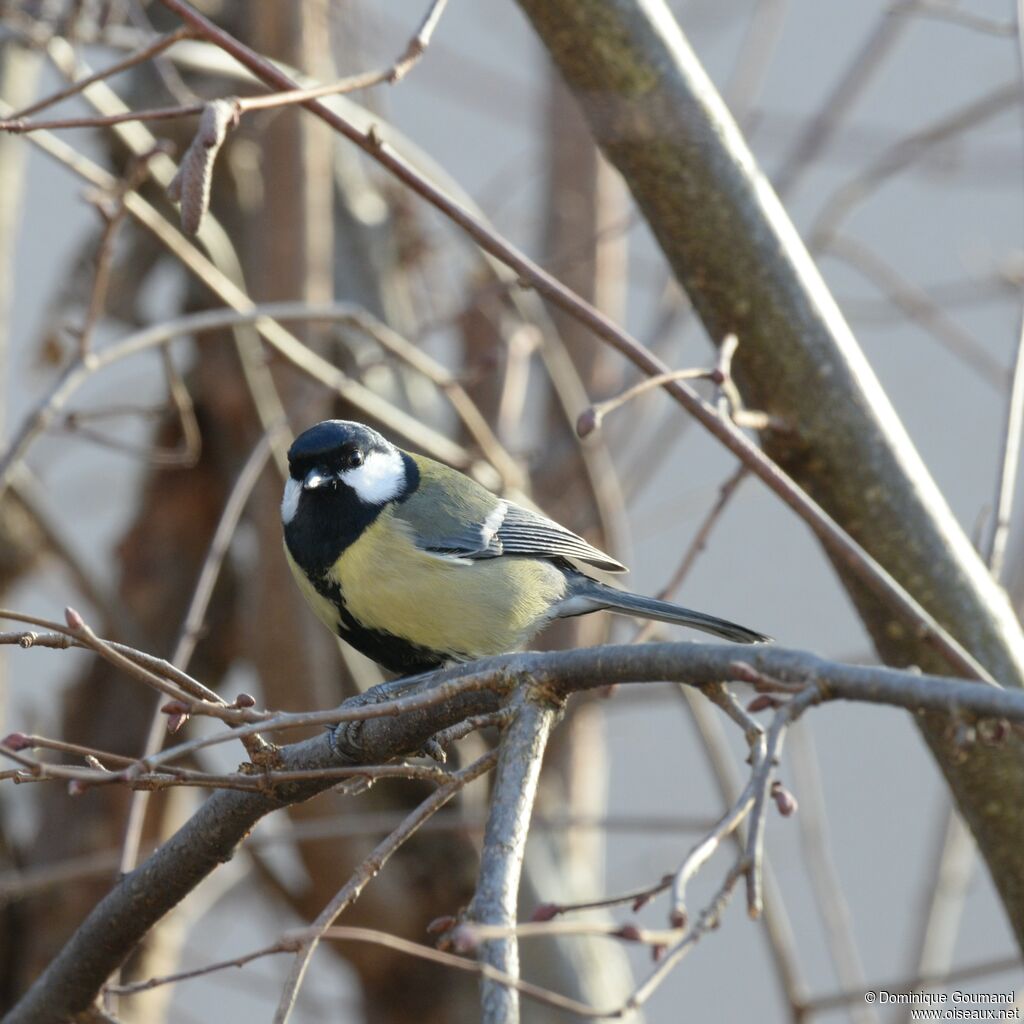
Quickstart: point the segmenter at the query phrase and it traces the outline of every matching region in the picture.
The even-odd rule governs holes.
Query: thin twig
[[[730,870],[719,889],[696,921],[676,944],[665,953],[655,968],[626,1001],[617,1015],[625,1016],[626,1012],[639,1009],[647,1002],[661,984],[707,932],[717,927],[736,886],[743,876],[742,863]]]
[[[754,790],[754,802],[750,814],[750,823],[743,869],[747,879],[747,909],[750,917],[758,918],[763,910],[763,880],[764,838],[769,800],[771,795],[771,779],[778,762],[788,727],[809,707],[823,699],[822,691],[812,684],[799,695],[792,698],[776,712],[766,735],[763,757],[754,764],[751,779]]]
[[[1001,392],[1006,386],[1006,366],[995,358],[951,317],[928,293],[912,282],[902,278],[896,268],[869,247],[844,235],[836,235],[829,241],[828,256],[844,262],[861,273],[886,296],[888,300],[906,316],[928,333],[951,354],[975,371],[986,382]]]
[[[76,95],[94,83],[113,76],[159,55],[179,41],[193,37],[191,31],[185,26],[171,33],[158,37],[138,51],[110,66],[76,81],[71,85],[11,114],[9,120],[20,121],[52,105]]]
[[[670,922],[679,929],[685,927],[688,920],[685,901],[685,890],[687,885],[723,842],[737,830],[750,813],[754,805],[756,783],[753,776],[733,807],[721,820],[713,831],[699,842],[687,855],[676,872],[673,880]]]
[[[503,736],[481,856],[476,891],[467,915],[472,921],[510,927],[517,919],[519,886],[528,830],[547,740],[559,714],[559,706],[523,685],[512,698],[513,717]],[[481,1006],[481,1024],[518,1021],[517,990],[501,984],[497,985],[486,979],[482,983]],[[478,951],[478,960],[513,978],[519,977],[518,946],[514,935],[482,942]]]
[[[322,936],[340,914],[357,899],[369,881],[379,873],[390,858],[422,825],[471,781],[492,769],[498,760],[497,751],[490,751],[465,768],[451,775],[446,783],[410,813],[395,830],[388,835],[353,872],[343,887],[318,915],[295,952],[296,956],[282,991],[274,1018],[274,1024],[285,1024],[289,1018],[310,960]]]
[[[997,488],[992,530],[986,560],[994,579],[1000,581],[1003,574],[1007,544],[1010,532],[1020,458],[1021,434],[1024,423],[1024,312],[1022,310],[1005,428],[1003,434],[1002,457]],[[1017,0],[1017,53],[1020,72],[1024,85],[1024,0]]]
[[[808,997],[808,987],[800,968],[797,946],[791,922],[776,879],[766,856],[762,869],[764,884],[764,932],[783,995],[794,1012]],[[739,772],[721,720],[700,693],[682,685],[681,690],[704,745],[710,766],[715,776],[721,801],[725,806],[732,806],[738,798],[742,788]],[[747,833],[742,825],[733,836],[734,846],[741,855],[746,847]]]
[[[900,4],[893,8],[893,13],[909,16],[917,16],[947,22],[985,34],[1000,37],[1011,37],[1015,35],[1016,27],[1013,22],[998,21],[958,7],[950,0],[911,0],[911,2]]]
[[[93,75],[34,106],[0,120],[0,130],[18,134],[66,129],[108,127],[130,122],[147,122],[178,119],[203,114],[209,104],[202,102],[106,115],[29,121],[28,115],[80,91],[100,80],[158,54],[181,39],[192,36],[189,28],[182,28],[120,63]],[[238,114],[308,103],[312,100],[359,91],[379,84],[396,83],[406,76],[424,54],[445,6],[448,0],[434,0],[416,34],[400,56],[386,68],[353,75],[328,84],[307,88],[291,88],[284,91],[258,96],[235,98],[230,101]]]
[[[943,809],[941,821],[930,846],[935,850],[935,857],[924,874],[920,888],[922,901],[918,930],[911,953],[911,965],[919,977],[941,977],[951,970],[961,921],[977,862],[976,844],[969,828],[953,804],[949,800]]]
[[[932,617],[898,582],[787,475],[733,424],[726,420],[683,381],[664,384],[665,390],[744,463],[808,524],[835,560],[848,568],[929,645],[935,648],[955,670],[982,679],[991,679],[985,668]],[[310,111],[360,147],[405,184],[465,230],[486,251],[506,264],[540,293],[594,331],[595,335],[614,347],[650,376],[670,369],[605,316],[438,189],[384,143],[375,130],[364,131],[315,99],[306,105]],[[199,13],[185,0],[160,0],[200,34],[238,60],[264,82],[287,90],[296,84],[270,62]]]
[[[839,666],[811,655],[766,645],[748,650],[713,644],[651,644],[504,656],[385,686],[350,701],[335,717],[362,719],[360,730],[341,729],[332,744],[324,734],[279,750],[281,770],[305,770],[383,762],[417,749],[430,737],[470,715],[497,710],[496,692],[525,678],[554,696],[626,681],[682,680],[692,685],[712,685],[728,677],[739,656],[753,669],[780,679],[810,684],[805,696],[793,698],[787,709],[799,708],[800,701],[858,700],[910,709],[936,711],[970,720],[974,716],[1024,722],[1024,692],[873,666]],[[290,803],[307,799],[333,784],[330,779],[288,785],[272,794],[216,792],[202,805],[189,822],[106,895],[9,1014],[9,1024],[25,1024],[43,1019],[63,1019],[91,1004],[103,983],[159,919],[232,853],[260,818]],[[666,957],[669,970],[716,922],[742,872],[734,870],[700,919]],[[445,692],[446,698],[428,705],[430,709],[397,717],[404,699],[423,700],[423,688]],[[368,721],[365,704],[381,699],[389,718]],[[647,978],[629,1005],[635,1005],[659,983],[660,978]],[[397,691],[408,698],[386,699]],[[772,773],[768,759],[765,782]]]
[[[682,560],[670,579],[659,592],[658,597],[663,600],[671,599],[685,581],[700,555],[706,548],[711,535],[737,490],[749,471],[745,465],[741,464],[721,486],[716,500],[699,526],[684,554]],[[658,624],[652,620],[642,626],[633,638],[632,642],[637,643],[645,642],[658,630]]]
[[[202,565],[171,656],[171,663],[182,670],[186,669],[194,652],[217,580],[243,512],[271,454],[272,442],[270,435],[264,434],[249,456],[238,475],[226,501]],[[133,795],[125,825],[120,866],[122,874],[135,868],[142,840],[145,817],[149,799],[147,792],[141,791]],[[143,750],[143,760],[160,751],[167,731],[167,720],[159,702],[154,709]],[[250,758],[267,746],[258,733],[243,740]]]
[[[713,379],[713,370],[691,368],[670,371],[645,378],[612,398],[593,404],[581,413],[576,426],[578,436],[584,438],[601,427],[603,420],[607,415],[636,398],[650,391],[662,387],[669,382],[688,380],[706,380]]]
[[[871,981],[866,989],[832,994],[807,1000],[799,1008],[802,1015],[818,1014],[864,1002],[865,991],[903,993],[908,993],[931,988],[939,988],[1009,971],[1019,971],[1024,964],[1019,955],[957,968],[937,974],[921,974],[913,976]]]
[[[793,191],[801,176],[824,150],[841,127],[848,113],[896,45],[909,23],[909,19],[893,18],[891,9],[882,13],[874,29],[843,70],[834,87],[821,101],[814,116],[802,130],[784,157],[773,182],[778,195],[784,199]]]
[[[33,631],[0,632],[0,645],[17,645],[24,649],[36,647],[51,649],[67,649],[73,647],[85,650],[92,650],[89,645],[76,638],[67,627],[55,622],[0,608],[0,618],[24,622],[41,627],[52,632],[40,633]],[[140,665],[175,682],[195,699],[219,702],[220,698],[196,679],[178,670],[166,661],[123,644],[107,640],[108,646]]]
[[[836,975],[843,989],[867,991],[867,981],[848,906],[831,851],[828,836],[827,806],[819,780],[820,768],[810,729],[806,722],[797,722],[791,730],[790,757],[795,785],[801,804],[798,820],[804,856],[808,866],[816,901],[824,926],[826,943]],[[868,1022],[877,1021],[878,1017],[869,1004],[861,1004],[850,1008],[853,1021]]]
[[[533,1000],[588,1019],[599,1019],[612,1015],[607,1011],[597,1010],[570,998],[510,976],[490,966],[377,930],[350,926],[333,926],[325,931],[322,938],[337,941],[354,941],[374,944],[444,966],[474,973],[489,981],[515,989]],[[119,994],[128,994],[242,965],[256,959],[285,952],[291,952],[296,942],[302,942],[303,932],[292,934],[273,944],[232,959],[222,961],[199,968],[112,989]]]
[[[240,968],[254,961],[268,956],[294,952],[302,942],[298,935],[284,937],[272,945],[232,958],[215,962],[196,968],[125,984],[113,983],[105,987],[104,991],[119,996],[131,996],[165,985],[193,979],[233,967]]]
[[[549,920],[516,923],[512,925],[487,925],[470,921],[461,922],[446,936],[461,953],[477,948],[482,940],[488,939],[513,937],[520,939],[581,936],[595,936],[658,947],[669,945],[681,937],[680,929],[657,930],[640,928],[630,924],[622,925],[609,921],[566,921]]]

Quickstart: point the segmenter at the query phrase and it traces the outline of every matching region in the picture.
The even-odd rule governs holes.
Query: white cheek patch
[[[341,480],[354,490],[361,501],[370,505],[381,505],[397,496],[401,491],[405,483],[405,466],[400,453],[396,449],[388,451],[373,450],[368,454],[364,463],[357,468],[348,470],[341,474]]]
[[[281,515],[283,524],[289,524],[294,518],[297,512],[302,491],[302,483],[290,477],[285,485],[281,506]]]

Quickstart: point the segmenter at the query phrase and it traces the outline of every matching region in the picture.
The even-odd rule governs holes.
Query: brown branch
[[[0,492],[8,481],[15,465],[22,459],[32,443],[47,430],[73,394],[95,374],[109,365],[161,346],[178,337],[189,335],[197,337],[227,327],[253,323],[265,332],[276,320],[331,321],[353,317],[353,307],[349,304],[318,306],[289,302],[256,306],[240,292],[210,264],[206,268],[217,277],[227,293],[247,308],[212,310],[188,315],[145,328],[90,354],[89,359],[72,362],[23,422],[0,456]],[[359,396],[365,390],[282,329],[283,337],[273,332],[271,343],[283,356],[306,372],[342,393],[359,408]],[[388,406],[399,417],[391,422],[392,429],[413,440],[436,457],[462,468],[469,468],[473,461],[470,453],[396,408]],[[374,400],[364,407],[367,414],[384,421],[391,419],[386,409],[379,408],[375,395]]]
[[[915,16],[943,21],[989,35],[1000,37],[1014,37],[1018,27],[1012,22],[999,21],[956,7],[953,0],[911,0],[893,7],[893,13],[905,16]]]
[[[663,388],[805,521],[837,562],[846,568],[930,646],[934,647],[956,671],[981,679],[990,678],[983,666],[930,615],[901,585],[772,460],[683,381],[668,381]],[[590,328],[599,339],[611,345],[649,376],[670,370],[631,336],[441,191],[384,143],[373,128],[363,131],[316,99],[302,105],[361,148],[397,178],[467,232],[487,252],[511,268],[543,296]],[[186,0],[160,0],[200,34],[235,58],[263,81],[282,89],[295,88],[295,83],[270,62],[196,11]]]
[[[194,36],[190,29],[183,28],[160,38],[137,53],[110,67],[102,70],[31,106],[0,120],[0,131],[19,134],[45,130],[108,127],[131,122],[152,122],[206,114],[211,107],[210,103],[181,104],[177,106],[133,111],[107,115],[30,121],[26,119],[30,114],[78,93],[94,83],[158,55],[180,40]],[[232,99],[228,101],[236,117],[244,113],[306,103],[319,98],[350,93],[385,83],[394,84],[404,78],[424,54],[448,0],[432,0],[432,4],[416,33],[400,56],[386,68],[356,74],[328,84],[307,88],[296,87],[266,95]],[[199,227],[196,219],[195,227],[187,232],[191,234]]]
[[[58,623],[0,608],[0,619],[9,619],[36,625],[54,632],[40,633],[29,630],[0,632],[0,645],[16,645],[25,650],[34,648],[57,649],[78,648],[84,650],[92,650],[89,645],[73,636],[70,630]],[[106,645],[141,666],[176,683],[185,691],[198,700],[220,701],[219,697],[197,680],[162,659],[117,642],[105,640]]]
[[[192,34],[187,28],[180,28],[174,32],[159,37],[136,52],[116,63],[79,80],[67,87],[13,113],[8,120],[20,121],[50,106],[76,95],[93,84],[136,66],[162,53],[179,41],[190,38]]]
[[[677,681],[703,687],[731,677],[738,662],[768,676],[808,687],[798,701],[858,700],[916,710],[939,711],[960,719],[1001,718],[1024,724],[1024,692],[879,667],[837,665],[811,655],[767,645],[743,651],[732,645],[680,644],[608,647],[504,656],[381,687],[346,702],[337,716],[352,719],[328,738],[325,734],[279,750],[281,771],[313,771],[381,763],[418,749],[434,734],[470,716],[495,711],[501,694],[523,679],[555,696],[621,682]],[[6,1024],[60,1020],[90,1006],[100,988],[150,928],[226,858],[262,816],[327,789],[333,783],[323,778],[283,784],[271,793],[216,791],[174,836],[130,874],[122,878],[97,906],[8,1017]],[[681,957],[711,925],[725,898],[725,889],[669,957]],[[375,704],[388,710],[386,716],[368,717],[361,713]],[[418,702],[440,690],[445,698]],[[387,700],[396,690],[406,696]],[[738,876],[727,880],[729,893]]]
[[[342,888],[317,917],[296,950],[296,956],[280,998],[274,1019],[274,1024],[286,1024],[289,1017],[310,960],[323,935],[345,908],[355,901],[372,878],[376,876],[395,852],[428,820],[471,781],[491,770],[497,762],[497,751],[490,751],[465,768],[451,775],[446,782],[407,816],[394,831],[381,841],[356,869]]]
[[[800,813],[798,817],[802,848],[824,933],[825,941],[836,976],[844,989],[867,991],[867,982],[848,905],[830,847],[828,832],[828,808],[820,779],[822,765],[817,757],[812,733],[804,722],[792,730],[789,759],[796,789],[800,798]],[[879,1019],[870,1005],[861,1004],[850,1009],[854,1024],[872,1024]]]
[[[483,978],[514,989],[536,1001],[585,1018],[600,1018],[608,1016],[608,1012],[596,1010],[582,1003],[536,985],[516,979],[488,965],[398,937],[385,932],[367,928],[347,926],[334,926],[326,930],[322,938],[333,940],[367,942],[376,944],[444,966],[477,974]],[[294,951],[295,946],[303,941],[304,936],[301,932],[287,935],[275,943],[239,956],[194,969],[110,989],[120,994],[131,994],[159,986],[193,978],[232,967],[239,967],[254,960],[281,953]]]
[[[669,580],[660,590],[657,596],[663,600],[670,600],[685,581],[699,557],[707,547],[710,537],[740,485],[750,471],[742,463],[720,487],[716,500],[702,521],[684,553],[679,565]],[[634,636],[631,642],[638,643],[645,642],[658,631],[659,624],[652,620],[644,624]]]
[[[547,741],[561,711],[561,702],[537,686],[525,685],[516,693],[511,702],[514,715],[502,739],[481,857],[476,891],[467,915],[471,921],[510,927],[516,922],[520,881],[528,831]],[[481,1003],[481,1024],[511,1024],[519,1019],[517,990],[504,984],[493,984],[485,978],[482,984]],[[480,961],[513,978],[519,978],[518,946],[514,934],[481,942],[478,955]]]
[[[818,1014],[864,1002],[865,991],[878,991],[907,993],[933,988],[938,988],[986,977],[995,974],[1013,971],[1018,972],[1024,964],[1020,957],[1009,957],[965,966],[937,973],[924,973],[914,976],[871,981],[866,988],[822,996],[807,1000],[797,1008],[801,1015]]]

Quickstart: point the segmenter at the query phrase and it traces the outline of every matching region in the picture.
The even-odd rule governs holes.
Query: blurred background
[[[1024,271],[1024,99],[1012,0],[672,0],[668,3],[817,259],[861,345],[965,531],[984,539],[994,500]],[[600,435],[579,443],[572,425],[586,405],[636,382],[635,372],[583,331],[495,274],[464,236],[345,142],[293,109],[248,115],[219,160],[211,209],[227,234],[203,239],[217,266],[241,273],[254,300],[352,301],[445,367],[485,415],[518,475],[488,466],[439,386],[353,325],[291,325],[299,339],[379,395],[459,442],[488,484],[526,492],[547,511],[631,565],[630,589],[655,594],[667,583],[734,470],[734,459],[657,392],[609,416]],[[813,1020],[896,1020],[901,1013],[814,1001],[986,964],[999,968],[948,987],[989,993],[1022,987],[1018,951],[988,878],[951,811],[945,785],[909,717],[889,709],[837,704],[813,711],[790,742],[781,777],[801,803],[795,818],[771,817],[766,841],[778,905],[793,934],[788,967],[737,904],[650,1001],[646,1020],[793,1020],[793,1001],[810,1002]],[[369,416],[275,356],[259,357],[251,332],[209,334],[113,364],[87,382],[28,453],[3,510],[0,579],[5,606],[53,619],[72,603],[99,631],[168,658],[230,487],[280,400],[294,432],[327,415]],[[528,24],[511,0],[451,0],[426,54],[402,83],[353,95],[398,149],[675,367],[713,365],[714,353],[617,176],[602,163]],[[722,786],[745,771],[743,737],[666,684],[575,702],[548,758],[521,909],[632,890],[669,873],[724,808]],[[90,184],[28,137],[0,136],[0,358],[2,429],[10,440],[71,358],[90,303],[103,225]],[[131,971],[144,977],[245,952],[312,918],[411,799],[415,784],[393,782],[355,799],[331,793],[261,825],[244,851],[171,916]],[[373,667],[337,647],[301,604],[282,563],[276,506],[282,482],[271,462],[247,501],[189,670],[230,699],[243,689],[276,709],[327,708],[375,677]],[[8,1001],[47,961],[116,874],[129,794],[6,784],[0,792],[0,994]],[[870,663],[876,657],[852,607],[807,529],[756,481],[745,480],[730,499],[678,598],[832,659]],[[142,751],[154,700],[83,653],[0,648],[1,729],[61,736],[134,756]],[[199,4],[254,47],[321,80],[388,65],[404,48],[427,6],[411,0],[321,0],[300,4]],[[15,3],[1,6],[2,99],[15,110],[62,87],[76,56],[95,70],[175,25],[157,4]],[[296,1020],[474,1020],[475,983],[378,949],[321,949],[298,1001]],[[344,919],[424,940],[424,923],[468,901],[485,800],[483,788],[403,851]],[[132,220],[124,221],[111,248],[111,284],[93,335],[99,349],[145,324],[221,303]],[[120,1003],[126,1021],[268,1020],[288,963],[269,959]],[[524,975],[612,1006],[651,967],[646,951],[580,940],[524,956]],[[125,105],[146,108],[246,91],[215,53],[191,43],[109,83]],[[142,139],[92,129],[57,132],[65,145],[121,176]],[[200,796],[182,790],[149,806],[142,851],[178,826]],[[547,634],[551,646],[630,638],[633,624],[587,621]],[[732,861],[723,851],[693,884],[692,906],[713,894]],[[1018,604],[1024,596],[1024,544],[1012,537],[1006,581]],[[195,126],[189,119],[149,126],[183,151]],[[54,108],[64,116],[96,114],[95,93]],[[221,746],[203,765],[231,769],[239,755]],[[656,901],[636,918],[660,928],[666,908]],[[141,191],[171,218],[162,190],[151,181]],[[526,1002],[524,1020],[566,1019]]]

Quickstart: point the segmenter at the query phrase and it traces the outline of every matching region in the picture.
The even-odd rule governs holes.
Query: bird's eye
[[[364,461],[364,457],[361,451],[356,450],[349,453],[345,458],[346,468],[351,469],[357,468],[362,465]]]

